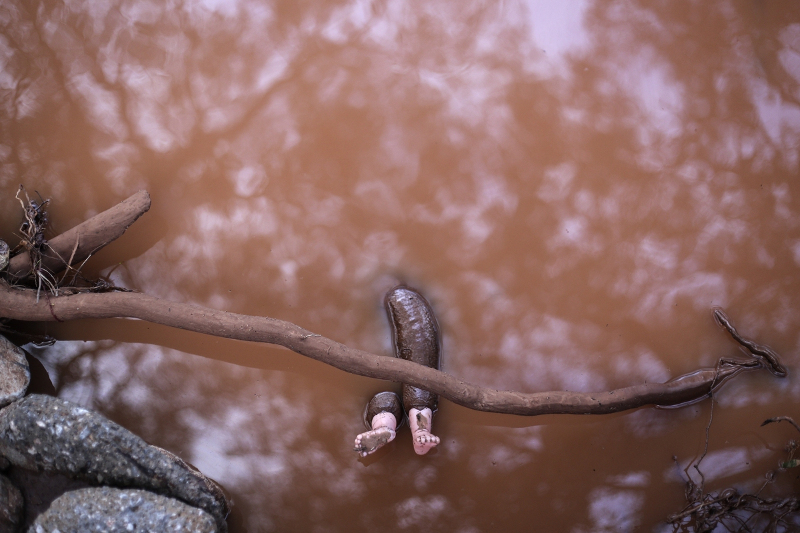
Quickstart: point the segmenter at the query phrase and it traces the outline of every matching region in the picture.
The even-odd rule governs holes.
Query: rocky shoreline
[[[220,486],[170,452],[149,444],[131,432],[99,414],[68,401],[42,394],[27,394],[31,376],[27,353],[0,335],[0,533],[100,530],[107,531],[169,531],[226,532],[230,506]]]

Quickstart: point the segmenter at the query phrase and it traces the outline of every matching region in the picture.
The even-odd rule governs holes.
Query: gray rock
[[[30,373],[29,366],[24,351],[0,335],[0,407],[6,406],[12,402],[17,400],[24,395],[30,382]]]
[[[0,453],[16,466],[27,469],[64,474],[97,485],[140,488],[175,498],[206,511],[214,517],[220,531],[226,531],[225,518],[229,511],[228,503],[219,486],[172,454],[150,445],[134,434],[102,416],[67,401],[44,395],[30,395],[0,410]]]
[[[174,499],[141,490],[129,489],[124,490],[107,487],[87,488],[65,493],[53,502],[47,511],[39,515],[30,529],[28,533],[63,532],[122,532],[127,533],[131,531],[172,532],[183,531],[212,533],[217,531],[214,518],[204,511]]]
[[[18,531],[23,519],[23,498],[21,493],[12,483],[9,479],[4,476],[0,475],[0,533],[14,533]]]

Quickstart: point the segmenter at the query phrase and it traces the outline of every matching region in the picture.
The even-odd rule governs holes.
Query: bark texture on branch
[[[92,254],[119,237],[143,214],[149,210],[151,204],[149,192],[141,190],[115,206],[94,216],[82,223],[48,241],[46,250],[42,255],[42,267],[52,273],[60,272],[66,268],[66,264],[72,256],[71,265],[80,263]],[[12,258],[8,266],[8,273],[12,280],[20,280],[29,278],[32,268],[30,254],[23,252]]]
[[[723,382],[743,371],[762,367],[758,360],[735,361],[724,359],[717,368],[704,369],[678,377],[666,383],[647,383],[605,392],[589,393],[562,391],[527,393],[490,389],[460,380],[443,372],[399,358],[380,356],[349,347],[282,320],[231,313],[189,304],[172,302],[138,293],[122,292],[73,294],[36,300],[36,290],[13,288],[0,281],[0,317],[25,321],[42,321],[128,317],[205,334],[240,340],[275,344],[353,374],[405,383],[439,394],[453,402],[475,410],[522,415],[559,414],[605,414],[649,405],[674,406],[704,398]]]

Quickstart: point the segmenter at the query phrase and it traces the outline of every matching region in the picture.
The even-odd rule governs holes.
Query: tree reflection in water
[[[794,3],[716,3],[584,2],[569,9],[544,3],[256,2],[163,3],[127,0],[101,4],[9,1],[0,6],[0,190],[0,227],[7,236],[18,226],[13,195],[20,183],[54,200],[50,215],[60,232],[140,187],[150,190],[154,206],[121,243],[99,253],[94,266],[116,282],[151,294],[243,313],[280,317],[353,346],[388,354],[390,341],[379,303],[394,276],[424,285],[445,331],[445,371],[497,388],[595,390],[672,377],[734,350],[708,318],[711,305],[724,305],[780,353],[797,352],[799,235],[797,165],[800,124],[800,14]],[[398,445],[361,463],[354,462],[347,442],[358,430],[363,402],[385,385],[343,374],[277,349],[208,339],[129,321],[48,326],[63,342],[42,352],[60,395],[94,407],[152,442],[182,455],[226,484],[237,504],[232,529],[396,529],[513,530],[536,521],[543,529],[598,530],[655,525],[682,505],[682,488],[672,473],[671,457],[701,453],[706,406],[587,418],[520,419],[472,413],[445,403],[437,418],[443,442],[438,454],[419,462]],[[790,411],[800,397],[798,381],[762,377],[731,383],[720,393],[711,448],[732,465],[746,456],[752,467],[718,481],[750,486],[775,459],[764,451],[788,437],[754,430],[763,419]]]

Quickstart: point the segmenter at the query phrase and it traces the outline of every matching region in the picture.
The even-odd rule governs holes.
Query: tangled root
[[[796,441],[790,440],[787,446],[788,458],[780,464],[778,471],[767,471],[765,482],[755,494],[741,494],[735,487],[709,493],[704,491],[704,477],[700,468],[700,463],[706,455],[708,444],[708,434],[713,416],[713,400],[712,413],[706,431],[705,450],[697,462],[688,466],[685,471],[687,478],[685,493],[687,504],[681,511],[667,517],[667,521],[673,525],[673,531],[695,531],[699,533],[717,531],[720,525],[725,531],[750,532],[787,532],[800,530],[800,496],[794,495],[783,498],[763,498],[758,496],[768,484],[774,482],[778,474],[788,469],[800,466],[800,460],[795,459],[795,454],[800,447]],[[787,421],[800,431],[800,426],[789,417],[776,417],[763,422],[762,426],[775,422]],[[700,474],[700,483],[695,483],[687,471],[692,467]]]

